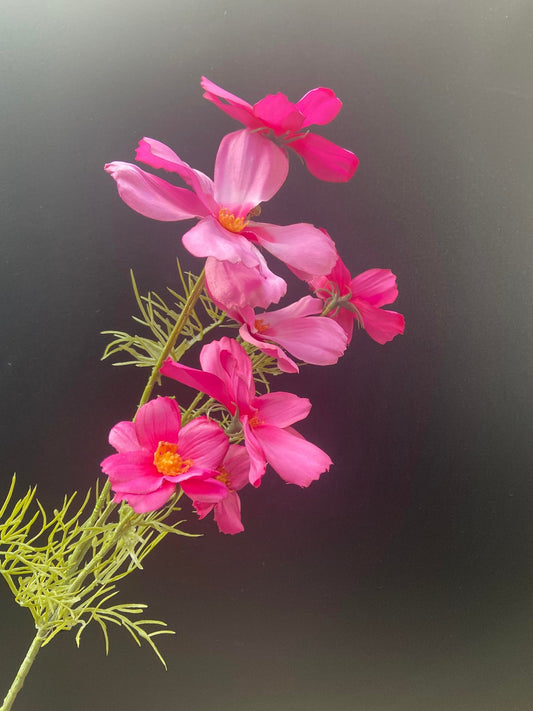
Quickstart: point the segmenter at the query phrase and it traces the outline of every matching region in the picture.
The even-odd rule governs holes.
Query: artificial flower
[[[256,397],[251,361],[244,349],[236,340],[225,337],[203,347],[200,356],[201,370],[182,365],[169,358],[163,363],[160,373],[207,394],[225,406],[241,428],[250,460],[249,480],[254,486],[258,486],[268,463],[285,481],[306,487],[330,467],[331,461],[327,454],[294,431],[290,425],[307,417],[311,407],[309,400],[286,392],[272,392]]]
[[[380,344],[384,344],[404,332],[405,320],[403,315],[393,311],[384,310],[380,307],[393,303],[397,299],[398,293],[395,275],[388,269],[370,269],[353,278],[345,265],[339,257],[334,268],[327,276],[311,279],[310,286],[325,303],[328,315],[339,323],[346,332],[349,344],[352,338],[354,319],[365,329],[370,337]]]
[[[216,423],[204,417],[196,418],[182,428],[180,408],[174,399],[161,397],[144,404],[138,411],[134,422],[128,421],[120,422],[110,430],[109,442],[118,451],[101,462],[102,470],[108,475],[116,502],[126,500],[135,512],[141,513],[155,510],[167,502],[179,485],[193,501],[215,503],[227,496],[227,487],[217,479],[217,470],[227,452],[229,441],[221,427]]]
[[[106,171],[116,180],[120,197],[134,210],[153,219],[168,221],[198,218],[199,222],[182,236],[183,244],[195,257],[209,257],[258,269],[267,280],[270,274],[256,244],[262,247],[292,267],[314,276],[328,273],[335,263],[336,255],[334,244],[327,233],[309,224],[301,223],[285,226],[254,222],[249,218],[260,203],[267,201],[279,190],[287,175],[288,162],[283,150],[257,133],[242,129],[222,138],[216,157],[214,181],[185,163],[168,147],[153,139],[145,138],[140,141],[137,151],[137,159],[151,166],[179,174],[190,186],[193,191],[177,187],[131,164],[120,162],[113,162],[105,166]],[[274,291],[280,291],[279,283],[273,286]]]
[[[226,486],[228,491],[227,496],[216,503],[208,503],[197,501],[192,502],[201,520],[211,511],[214,510],[214,518],[221,533],[234,534],[244,531],[244,527],[241,520],[241,505],[240,498],[237,492],[249,483],[249,476],[250,462],[248,453],[245,447],[235,444],[231,444],[222,464],[219,468],[216,478]]]
[[[300,155],[313,175],[322,180],[333,182],[346,182],[352,177],[358,165],[358,158],[351,152],[309,131],[308,127],[314,124],[323,125],[331,122],[337,115],[342,107],[342,103],[331,89],[320,87],[307,92],[298,102],[293,103],[282,93],[267,96],[252,106],[247,102],[218,86],[205,77],[202,77],[201,84],[204,90],[203,96],[227,114],[236,119],[252,130],[272,131],[277,140]]]

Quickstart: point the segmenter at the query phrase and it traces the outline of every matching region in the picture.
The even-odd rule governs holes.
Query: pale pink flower
[[[220,532],[228,534],[240,533],[244,530],[241,519],[241,505],[240,498],[237,492],[249,483],[249,476],[250,462],[248,453],[245,447],[231,443],[216,478],[227,487],[228,492],[226,497],[216,503],[193,502],[200,519],[204,518],[210,511],[214,510],[214,518],[218,525]]]
[[[225,337],[218,341],[214,341],[203,347],[200,356],[201,370],[182,365],[168,358],[159,372],[165,375],[207,394],[225,406],[234,418],[235,424],[240,423],[250,460],[249,480],[254,486],[258,486],[268,463],[285,481],[306,487],[330,467],[331,461],[327,454],[294,431],[291,425],[307,416],[311,407],[309,400],[286,392],[273,392],[256,397],[251,361],[241,345],[236,340]]]
[[[208,257],[205,263],[206,287],[211,298],[223,311],[243,308],[247,306],[266,308],[272,304],[277,303],[286,292],[286,281],[271,272],[266,266],[248,267],[241,263],[233,263]]]
[[[221,142],[216,156],[214,181],[185,163],[168,147],[153,139],[145,138],[140,141],[136,158],[154,168],[161,168],[180,175],[193,190],[177,187],[131,164],[114,161],[104,167],[117,183],[120,196],[134,210],[155,220],[172,221],[199,218],[198,223],[182,236],[183,244],[195,257],[209,257],[259,270],[263,278],[270,279],[272,275],[257,247],[261,246],[293,268],[315,276],[328,273],[335,263],[336,256],[335,247],[329,235],[309,224],[301,223],[285,226],[254,222],[249,219],[255,208],[275,195],[285,180],[289,168],[285,152],[258,133],[242,130],[225,136]],[[279,280],[272,288],[275,293],[280,291]]]
[[[310,286],[331,310],[328,315],[339,323],[347,334],[349,344],[353,334],[354,319],[365,329],[371,338],[380,344],[384,344],[404,332],[405,320],[403,315],[393,311],[384,310],[380,307],[394,302],[398,295],[395,275],[388,269],[370,269],[352,278],[347,268],[339,257],[333,270],[328,275],[310,280]]]
[[[160,397],[147,403],[139,409],[134,422],[128,421],[120,422],[110,430],[109,442],[118,451],[101,462],[102,470],[108,475],[116,503],[125,500],[138,514],[155,510],[167,502],[179,485],[190,498],[197,502],[216,503],[227,496],[227,487],[217,479],[217,470],[227,452],[229,441],[221,427],[216,423],[200,416],[181,428],[181,414],[178,404],[172,398]]]
[[[242,339],[278,361],[278,366],[283,372],[294,373],[299,372],[297,364],[285,353],[283,349],[305,363],[319,365],[330,365],[336,363],[346,349],[347,337],[342,327],[330,319],[320,316],[322,309],[322,300],[307,296],[292,304],[276,311],[266,312],[256,315],[251,306],[228,312],[231,317],[242,323],[239,332]]]
[[[292,149],[302,157],[311,173],[317,178],[332,182],[346,182],[352,177],[359,163],[358,158],[351,152],[309,131],[308,127],[314,124],[323,125],[330,123],[337,115],[342,107],[342,103],[331,89],[320,87],[310,91],[294,104],[282,93],[267,96],[253,105],[226,91],[203,76],[201,82],[204,91],[203,96],[231,117],[236,119],[252,130],[272,131],[276,139]]]

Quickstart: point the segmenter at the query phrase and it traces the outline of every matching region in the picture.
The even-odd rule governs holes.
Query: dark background
[[[308,490],[287,486],[271,471],[260,490],[243,493],[244,535],[220,536],[211,520],[199,523],[185,504],[189,530],[206,533],[202,538],[167,540],[147,562],[144,572],[122,583],[122,600],[149,602],[149,617],[166,620],[177,636],[160,639],[169,669],[166,674],[147,646],[139,650],[123,629],[111,629],[111,653],[105,658],[99,629],[87,630],[77,651],[73,634],[63,634],[40,653],[15,709],[110,709],[274,711],[527,710],[533,706],[532,655],[531,394],[531,7],[524,1],[355,0],[324,3],[218,1],[4,2],[1,34],[3,143],[1,351],[2,436],[1,487],[4,492],[14,470],[18,473],[18,494],[35,482],[44,505],[51,510],[67,492],[92,487],[112,424],[132,416],[148,372],[115,368],[99,360],[106,342],[102,329],[129,329],[135,309],[128,278],[131,266],[143,291],[176,285],[175,257],[198,272],[202,265],[183,250],[179,238],[191,223],[157,223],[124,206],[102,164],[112,160],[133,161],[137,140],[145,134],[171,145],[182,158],[211,175],[220,138],[239,126],[201,98],[201,74],[251,102],[280,90],[295,101],[313,86],[331,86],[345,103],[339,118],[318,132],[357,153],[362,164],[350,184],[319,183],[294,159],[286,186],[264,209],[264,220],[281,224],[306,221],[328,228],[352,274],[373,267],[390,267],[398,277],[400,296],[395,307],[406,315],[406,334],[383,348],[360,332],[337,367],[305,369],[301,376],[282,377],[274,385],[311,398],[314,410],[299,430],[329,452],[336,465]],[[0,695],[7,689],[33,635],[30,614],[16,606],[5,584],[0,585]]]

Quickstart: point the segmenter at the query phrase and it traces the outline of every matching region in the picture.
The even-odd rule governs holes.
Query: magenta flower
[[[244,530],[241,519],[241,503],[237,491],[249,483],[249,476],[250,462],[248,453],[245,447],[234,444],[231,444],[216,478],[226,486],[228,491],[227,496],[217,503],[193,502],[200,519],[204,518],[210,511],[214,509],[214,518],[218,525],[220,532],[228,534],[240,533]]]
[[[168,146],[149,138],[142,139],[137,150],[137,159],[155,168],[162,168],[181,176],[193,190],[177,187],[129,163],[113,162],[104,167],[117,183],[120,196],[132,208],[143,215],[157,220],[170,221],[198,218],[199,222],[182,237],[183,244],[195,257],[209,257],[259,270],[263,277],[270,278],[265,262],[256,245],[261,246],[290,266],[315,276],[327,274],[335,264],[336,254],[332,239],[321,230],[304,223],[282,226],[250,221],[251,213],[255,214],[260,203],[267,201],[277,193],[286,178],[288,167],[286,155],[280,148],[257,133],[241,130],[228,135],[222,139],[216,156],[214,181],[185,163]],[[279,283],[271,288],[279,290]]]
[[[191,499],[199,502],[216,503],[227,496],[228,488],[217,479],[217,470],[227,452],[229,441],[220,426],[204,417],[199,417],[181,428],[181,414],[178,404],[172,398],[160,397],[147,403],[139,409],[134,422],[126,421],[120,422],[111,429],[108,442],[118,451],[101,462],[102,470],[109,476],[115,502],[126,501],[138,513],[152,511],[162,506],[172,496],[178,484]]]
[[[380,307],[394,302],[398,295],[395,275],[388,269],[370,269],[353,278],[340,258],[329,275],[311,280],[310,285],[316,293],[331,309],[329,315],[340,324],[347,334],[348,343],[352,340],[354,320],[358,322],[377,343],[384,344],[404,332],[405,320],[403,315],[393,311],[384,310]]]
[[[273,358],[277,359],[277,365],[283,372],[294,373],[299,372],[297,364],[284,352],[283,348],[300,360],[310,364],[321,365],[330,365],[336,363],[346,349],[347,337],[342,327],[334,321],[319,315],[322,311],[322,300],[307,296],[292,304],[276,311],[266,312],[256,315],[253,309],[249,307],[229,312],[232,318],[243,323],[239,331],[241,338]]]
[[[218,341],[214,341],[203,347],[200,356],[201,370],[184,366],[168,358],[163,365],[160,373],[207,394],[225,406],[242,428],[246,448],[250,457],[250,482],[257,487],[268,463],[285,481],[306,487],[330,467],[331,461],[327,454],[294,431],[291,425],[307,416],[311,407],[309,400],[286,392],[273,392],[256,397],[251,361],[241,345],[236,340],[225,337]]]
[[[352,177],[359,163],[358,158],[351,152],[309,131],[308,127],[314,124],[324,125],[329,123],[337,116],[343,104],[331,89],[319,87],[310,91],[294,104],[282,93],[267,96],[252,106],[242,99],[226,91],[203,76],[201,83],[204,90],[203,96],[231,117],[236,119],[252,130],[272,131],[275,137],[302,157],[311,173],[319,179],[332,182],[346,182]]]

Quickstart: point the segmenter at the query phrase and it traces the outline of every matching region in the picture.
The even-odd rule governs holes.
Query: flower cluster
[[[284,481],[306,487],[331,467],[330,457],[292,427],[307,416],[311,407],[309,400],[288,392],[271,391],[261,394],[256,387],[258,362],[273,364],[270,372],[298,373],[301,364],[330,365],[337,362],[352,339],[354,321],[381,345],[404,332],[403,315],[380,308],[395,301],[398,293],[394,274],[389,269],[372,269],[352,278],[337,252],[334,241],[325,230],[306,223],[275,225],[258,221],[262,205],[280,190],[289,172],[289,149],[297,152],[315,178],[332,182],[348,182],[358,166],[355,154],[309,131],[309,126],[329,124],[343,105],[331,89],[315,88],[293,104],[284,94],[269,95],[252,105],[202,77],[203,96],[245,127],[223,137],[216,156],[213,180],[184,162],[171,148],[152,138],[142,138],[135,154],[138,162],[180,177],[188,187],[179,187],[131,163],[115,162],[105,165],[125,203],[146,217],[164,221],[196,220],[181,239],[191,255],[205,259],[205,286],[208,297],[238,328],[234,338],[225,336],[202,346],[199,369],[167,358],[161,365],[159,373],[195,390],[194,406],[182,409],[172,397],[157,397],[140,406],[134,421],[120,422],[112,428],[108,440],[117,452],[103,460],[101,467],[108,476],[117,502],[125,501],[138,513],[154,511],[166,503],[178,487],[191,499],[200,519],[212,511],[221,532],[236,533],[243,530],[239,492],[246,484],[259,486],[268,464]],[[281,308],[273,308],[287,292],[287,283],[268,267],[265,251],[285,263],[296,276],[308,284],[311,294]]]

